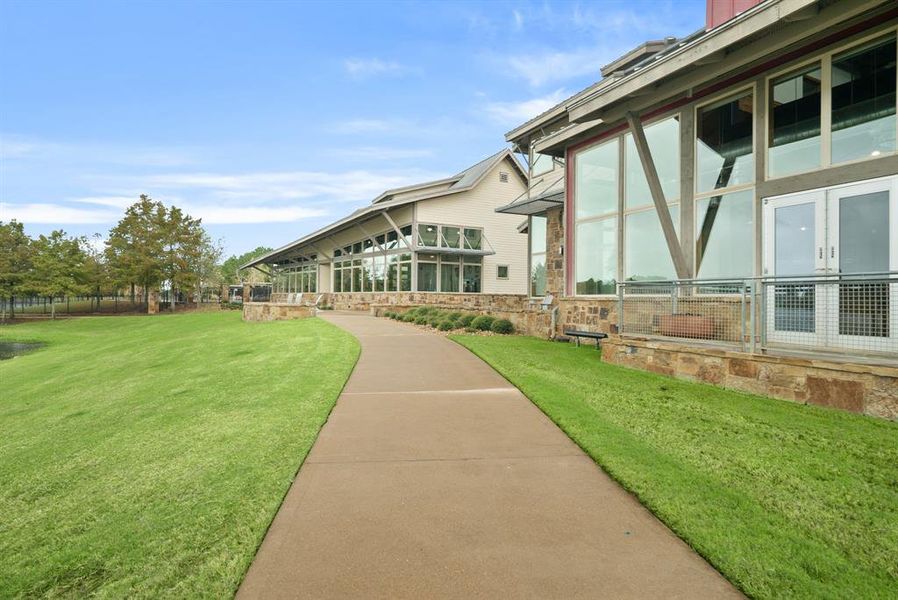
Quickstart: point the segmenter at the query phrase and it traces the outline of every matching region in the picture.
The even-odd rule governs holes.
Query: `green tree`
[[[271,252],[271,248],[261,246],[240,255],[233,255],[224,261],[221,267],[222,275],[225,283],[232,284],[236,284],[241,283],[241,278],[238,273],[239,267],[247,262]],[[245,279],[253,283],[257,283],[263,281],[267,281],[268,278],[257,270],[253,269],[248,273],[242,273]]]
[[[32,241],[24,232],[23,224],[13,220],[7,223],[0,222],[0,296],[8,301],[11,309],[11,316],[14,317],[15,312],[14,305],[15,297],[27,291],[28,279],[32,266]]]
[[[142,288],[144,302],[147,302],[150,288],[158,286],[163,281],[164,225],[167,215],[166,207],[162,203],[153,201],[144,193],[138,201],[126,210],[125,215],[111,231],[106,243],[105,256],[112,280],[119,286],[131,285],[132,303],[134,299],[134,286],[138,285]]]
[[[87,291],[85,270],[87,257],[83,247],[86,243],[85,238],[68,238],[63,230],[55,230],[49,236],[41,235],[33,243],[34,250],[32,260],[30,286],[35,292],[51,297],[51,315],[55,320],[55,305],[54,298],[80,294]]]

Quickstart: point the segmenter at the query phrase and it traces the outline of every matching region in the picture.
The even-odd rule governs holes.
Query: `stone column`
[[[147,314],[157,314],[159,311],[159,292],[154,290],[148,293],[148,297]]]

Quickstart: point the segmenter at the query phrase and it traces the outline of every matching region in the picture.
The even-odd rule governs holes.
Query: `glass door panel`
[[[765,229],[764,252],[765,275],[786,278],[767,287],[767,339],[771,341],[802,345],[817,345],[821,327],[818,305],[820,300],[818,287],[811,280],[825,269],[823,250],[824,195],[819,192],[810,192],[786,197],[765,200],[764,211],[764,225]]]
[[[836,346],[876,352],[882,351],[889,352],[898,350],[898,337],[895,330],[898,325],[898,282],[887,282],[882,274],[896,269],[895,250],[898,234],[898,222],[896,218],[894,180],[882,180],[830,190],[828,194],[828,215],[829,272],[839,275],[839,283],[830,292],[829,305],[832,313],[829,341]]]

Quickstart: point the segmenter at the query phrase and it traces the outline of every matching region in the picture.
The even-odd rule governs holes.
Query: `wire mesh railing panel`
[[[898,272],[863,274],[831,274],[803,277],[766,277],[741,280],[685,280],[654,282],[627,282],[619,285],[619,327],[622,335],[654,336],[671,339],[700,341],[752,350],[782,349],[852,356],[869,356],[898,362]]]
[[[762,279],[762,296],[765,306],[763,318],[765,329],[762,333],[767,346],[819,349],[834,352],[842,351],[863,354],[884,354],[898,356],[898,275],[882,274],[865,276],[824,276],[803,280]]]
[[[750,318],[749,307],[749,289],[743,281],[700,282],[667,281],[663,282],[629,282],[620,285],[619,296],[620,330],[623,335],[639,335],[702,341],[741,346],[746,343]]]

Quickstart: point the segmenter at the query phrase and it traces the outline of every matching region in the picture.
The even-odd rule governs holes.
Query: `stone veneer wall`
[[[262,321],[287,320],[311,317],[316,314],[316,309],[307,305],[264,302],[243,302],[243,320],[248,321]]]
[[[565,266],[564,255],[558,251],[564,247],[564,216],[563,207],[550,209],[546,213],[546,290],[556,298],[564,296]]]
[[[542,310],[538,301],[533,301],[525,295],[497,294],[463,294],[420,292],[363,292],[361,293],[327,293],[321,304],[339,310],[369,310],[372,314],[380,315],[389,310],[400,312],[421,305],[426,305],[449,310],[476,312],[510,320],[519,332],[538,337],[550,337],[551,311]]]
[[[603,343],[602,359],[610,363],[637,368],[679,378],[705,382],[727,388],[799,402],[831,407],[888,419],[898,419],[898,367],[868,365],[784,356],[762,355],[650,339],[612,337]]]

